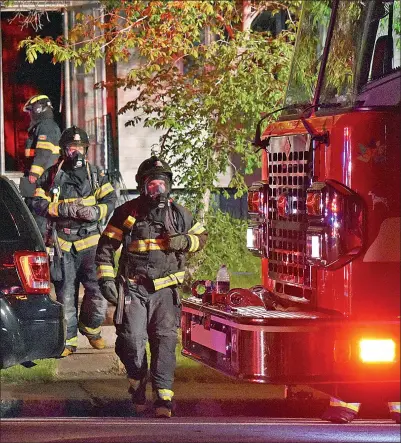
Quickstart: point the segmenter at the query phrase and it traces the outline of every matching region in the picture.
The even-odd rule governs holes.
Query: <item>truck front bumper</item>
[[[320,312],[295,312],[267,310],[263,307],[250,307],[231,309],[203,303],[199,298],[191,297],[182,302],[182,354],[232,377],[253,382],[279,384],[290,384],[367,383],[400,382],[399,320],[380,322],[358,322]],[[393,362],[365,363],[360,358],[360,341],[365,337],[388,337],[396,342],[396,354]]]

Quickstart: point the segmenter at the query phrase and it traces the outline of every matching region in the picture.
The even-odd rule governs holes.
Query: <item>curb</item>
[[[108,376],[100,378],[78,378],[60,379],[51,383],[1,384],[0,418],[41,417],[135,417],[130,397],[127,391],[126,376]],[[175,395],[174,400],[176,417],[211,417],[320,418],[329,404],[328,397],[318,392],[294,391],[292,396],[285,400],[281,386],[258,385],[234,382],[219,383],[203,382],[192,380],[176,379],[174,387]],[[358,418],[369,419],[389,419],[387,403],[362,403]],[[147,387],[148,409],[143,417],[153,417],[151,385]]]
[[[242,399],[218,400],[214,399],[188,400],[180,398],[175,401],[174,417],[245,417],[278,418],[320,418],[328,405],[327,400],[322,399],[302,400],[298,399],[290,400],[275,399],[261,400]],[[28,418],[43,417],[53,418],[64,417],[135,417],[131,401],[127,399],[95,398],[90,399],[46,400],[2,400],[0,404],[0,419],[24,417]],[[390,419],[386,406],[366,407],[362,406],[358,415],[358,419],[385,420]],[[139,417],[146,418],[153,417],[152,403],[148,400],[146,412]]]
[[[317,418],[322,415],[327,405],[327,401],[315,400],[310,402],[306,405],[304,401],[278,400],[242,400],[238,401],[232,400],[194,400],[176,399],[174,410],[174,416],[179,417],[240,417],[247,417],[284,418]],[[51,418],[62,417],[136,417],[130,399],[122,400],[98,398],[88,400],[66,400],[62,401],[54,400],[21,400],[1,401],[0,418],[36,417],[47,417]],[[140,417],[153,417],[152,403],[148,400],[146,412]]]

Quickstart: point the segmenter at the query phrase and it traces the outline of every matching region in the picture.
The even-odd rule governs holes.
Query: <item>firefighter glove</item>
[[[99,217],[99,212],[96,206],[84,206],[77,210],[77,218],[90,222],[97,221]]]
[[[32,184],[36,183],[37,179],[38,178],[34,175],[33,174],[29,174],[28,179],[31,184]]]
[[[77,199],[72,202],[67,203],[65,202],[60,203],[58,207],[58,213],[60,217],[67,218],[72,218],[76,219],[78,218],[77,213],[79,209],[84,208],[84,206],[82,203],[82,199]]]
[[[174,235],[169,235],[167,241],[168,245],[168,249],[172,250],[173,251],[183,251],[187,249],[188,249],[189,243],[188,236],[183,234],[172,234]]]
[[[100,284],[100,289],[103,296],[108,302],[115,306],[117,306],[118,302],[118,293],[115,282],[114,280],[106,280],[104,281],[100,281],[99,286]]]

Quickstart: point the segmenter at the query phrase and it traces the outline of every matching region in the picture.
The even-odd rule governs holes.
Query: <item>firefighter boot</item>
[[[395,421],[396,424],[400,424],[400,412],[391,412],[390,414],[390,418],[394,421]]]
[[[89,342],[92,347],[92,348],[100,350],[100,349],[104,349],[106,346],[105,340],[100,336],[96,337],[91,337],[89,336],[87,337]]]
[[[81,334],[87,337],[88,340],[92,348],[99,350],[103,349],[107,346],[105,341],[101,336],[101,327],[95,328],[91,328],[87,326],[81,321],[79,321],[78,327]]]
[[[390,417],[395,423],[400,424],[400,402],[388,402],[388,405],[390,413]]]
[[[76,352],[78,343],[78,339],[77,335],[66,340],[64,349],[60,356],[60,358],[66,357]]]
[[[146,385],[147,381],[146,378],[139,380],[128,378],[129,383],[129,387],[128,391],[131,395],[134,406],[134,410],[136,414],[141,414],[145,412],[146,408]]]
[[[75,353],[77,348],[74,346],[65,346],[64,350],[63,351],[60,356],[60,358],[66,357]]]
[[[170,418],[172,414],[172,400],[174,392],[168,389],[158,389],[154,392],[154,396],[155,416],[158,418]]]
[[[322,420],[329,421],[333,423],[342,424],[349,423],[353,421],[356,417],[359,411],[360,403],[346,403],[340,400],[331,397],[330,406],[327,408],[322,417]]]

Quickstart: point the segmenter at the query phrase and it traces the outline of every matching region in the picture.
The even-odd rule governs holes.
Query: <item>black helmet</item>
[[[145,190],[144,187],[145,182],[150,178],[154,179],[163,177],[162,178],[166,177],[169,183],[168,184],[170,189],[173,176],[170,166],[163,160],[156,156],[153,156],[148,159],[144,160],[140,165],[138,169],[137,173],[135,177],[138,184],[139,192],[143,194]]]
[[[68,146],[72,144],[82,146],[87,149],[89,145],[89,139],[87,133],[82,129],[74,125],[71,127],[64,130],[61,135],[59,142],[60,147],[64,152]]]
[[[24,104],[23,110],[25,112],[31,112],[35,114],[40,114],[47,110],[48,109],[53,109],[52,104],[48,96],[46,95],[36,95],[32,97]]]

